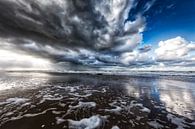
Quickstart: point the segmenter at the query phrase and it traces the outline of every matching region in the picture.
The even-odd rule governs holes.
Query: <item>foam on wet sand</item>
[[[160,102],[151,96],[153,90],[148,90],[150,86],[146,87],[145,84],[142,90],[142,86],[136,85],[136,87],[131,86],[130,90],[135,91],[137,87],[141,89],[139,95],[142,97],[134,97],[129,94],[130,91],[126,91],[127,83],[131,83],[135,78],[129,82],[129,78],[121,78],[117,80],[119,77],[108,76],[106,81],[103,77],[97,76],[87,76],[83,78],[77,77],[74,75],[66,75],[68,80],[64,79],[64,74],[63,77],[59,79],[54,78],[51,82],[43,84],[48,86],[29,93],[24,95],[20,94],[0,100],[0,128],[12,126],[24,129],[19,125],[24,125],[29,126],[30,129],[50,128],[54,127],[56,129],[66,128],[77,129],[94,129],[98,128],[113,129],[122,129],[126,127],[130,127],[136,129],[148,127],[153,128],[169,128],[188,129],[195,127],[194,120],[189,119],[174,112],[169,112],[163,103]],[[26,125],[34,121],[38,122],[39,124]],[[86,78],[91,81],[86,82]],[[137,82],[140,82],[139,77]],[[171,86],[170,89],[166,89],[171,91]],[[71,77],[73,78],[71,82]]]
[[[104,121],[103,120],[101,117],[96,115],[97,116],[91,116],[90,118],[86,118],[79,120],[81,121],[69,120],[69,128],[72,129],[93,129],[100,128],[102,125]]]

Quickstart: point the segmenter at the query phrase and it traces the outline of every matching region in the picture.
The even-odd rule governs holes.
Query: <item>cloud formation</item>
[[[178,60],[186,58],[188,55],[189,57],[190,52],[195,51],[195,44],[193,43],[191,43],[185,40],[184,38],[180,37],[176,37],[176,38],[165,40],[167,41],[160,41],[159,44],[159,48],[156,49],[155,52],[157,55],[157,60]]]
[[[27,55],[24,53],[16,53],[11,51],[5,50],[0,50],[0,62],[1,60],[0,70],[13,70],[18,69],[16,70],[23,69],[21,70],[29,69],[27,70],[31,69],[42,70],[47,70],[52,69],[51,64],[47,59],[40,58],[28,55]]]
[[[194,42],[190,42],[179,36],[178,37],[166,40],[167,41],[161,41],[159,42],[159,46],[155,51],[156,61],[159,62],[164,63],[171,66],[171,65],[180,66],[193,66],[195,63],[194,64],[195,50],[195,44]]]
[[[43,59],[55,64],[67,64],[71,63],[75,65],[79,65],[95,67],[116,66],[127,67],[139,67],[157,65],[160,63],[166,64],[166,62],[179,63],[185,62],[191,65],[189,62],[195,58],[189,54],[194,51],[194,43],[187,42],[184,38],[179,37],[165,41],[161,41],[158,48],[152,54],[152,45],[140,45],[143,41],[143,33],[147,22],[144,14],[149,10],[155,2],[155,0],[142,1],[136,0],[0,0],[0,52],[6,56],[17,55],[18,59],[15,59],[17,63],[10,63],[10,66],[17,66],[18,63],[23,67],[22,63],[27,60],[28,64],[34,64],[28,60]],[[6,62],[1,55],[0,60],[0,67],[4,68],[9,65],[9,58]],[[23,58],[24,60],[22,60],[18,58]]]
[[[128,13],[132,6],[133,0],[122,0],[124,1],[112,0],[107,1],[105,0],[92,0],[88,1],[84,0],[46,0],[42,1],[38,0],[2,0],[0,3],[1,6],[0,11],[2,12],[0,16],[1,18],[1,29],[8,33],[6,36],[16,36],[20,35],[22,39],[23,38],[29,38],[33,40],[39,40],[38,44],[42,38],[44,42],[46,41],[56,45],[60,44],[60,46],[75,48],[83,47],[95,50],[99,50],[110,49],[114,47],[119,51],[121,51],[124,49],[117,49],[118,44],[121,48],[121,45],[125,44],[128,39],[126,36],[131,35],[138,34],[144,23],[143,22],[142,18],[138,18],[137,20],[123,24],[128,17]],[[9,31],[13,31],[12,33]],[[25,34],[23,33],[28,32]]]
[[[118,58],[125,52],[132,52],[139,44],[142,40],[142,35],[145,25],[145,19],[143,16],[136,14],[136,19],[132,21],[127,21],[128,15],[131,9],[133,8],[137,1],[131,0],[122,0],[124,1],[116,0],[43,0],[45,1],[37,0],[2,0],[0,3],[0,18],[0,28],[1,32],[0,35],[2,39],[9,39],[9,43],[13,43],[17,49],[26,51],[37,56],[48,57],[56,61],[60,60],[61,61],[66,60],[74,62],[83,63],[91,62],[92,64],[97,62],[104,63],[121,63]]]

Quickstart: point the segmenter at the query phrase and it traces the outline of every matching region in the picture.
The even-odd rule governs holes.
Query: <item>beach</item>
[[[79,73],[64,73],[12,72],[1,74],[0,79],[0,129],[83,129],[161,129],[190,129],[195,128],[195,76],[166,76],[124,75],[110,75]]]

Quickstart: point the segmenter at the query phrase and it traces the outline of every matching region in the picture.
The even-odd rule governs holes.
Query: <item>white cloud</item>
[[[137,31],[141,33],[142,32],[144,31],[145,27],[145,18],[140,16],[137,16],[137,19],[134,21],[129,21],[125,24],[124,29],[125,32],[128,33],[133,33],[137,32]]]
[[[51,69],[51,64],[50,60],[43,58],[30,55],[32,54],[27,54],[27,53],[17,48],[17,46],[9,42],[12,40],[8,39],[0,39],[0,70],[20,69],[24,69],[22,70],[29,69],[33,69],[37,70],[40,69],[42,70]],[[31,45],[27,47],[31,47],[36,48],[34,44],[31,44]]]
[[[121,59],[120,60],[122,64],[126,65],[133,64],[131,63],[136,64],[142,63],[144,65],[146,63],[152,63],[153,61],[153,60],[152,56],[148,53],[147,52],[145,53],[139,53],[138,51],[134,51],[132,52],[128,52],[124,53],[121,55]]]
[[[168,60],[172,61],[181,60],[186,60],[190,59],[191,55],[191,52],[195,50],[195,44],[192,42],[190,42],[181,37],[178,36],[178,37],[166,40],[167,41],[161,41],[159,42],[159,46],[155,51],[156,56],[156,60],[164,61],[168,61]]]
[[[130,64],[130,63],[135,61],[137,56],[137,53],[135,52],[129,52],[122,54],[121,59],[121,63],[125,64],[126,65]]]
[[[121,45],[118,46],[113,49],[114,51],[123,52],[129,52],[133,50],[142,42],[143,36],[142,34],[135,34],[131,36],[128,36],[118,39],[118,42],[121,42]]]
[[[48,60],[43,58],[37,57],[31,56],[33,55],[27,55],[26,53],[16,52],[18,51],[6,50],[0,49],[0,70],[4,70],[19,69],[25,70],[29,69],[38,70],[46,70],[51,69],[51,62]]]

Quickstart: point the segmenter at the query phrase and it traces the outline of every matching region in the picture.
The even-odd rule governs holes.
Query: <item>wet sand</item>
[[[195,77],[190,78],[183,76],[182,77],[172,76],[157,77],[151,76],[122,76],[78,74],[65,74],[33,73],[12,72],[10,73],[5,73],[0,75],[0,129],[67,129],[65,128],[75,129],[154,129],[158,128],[165,129],[191,129],[195,128]]]

